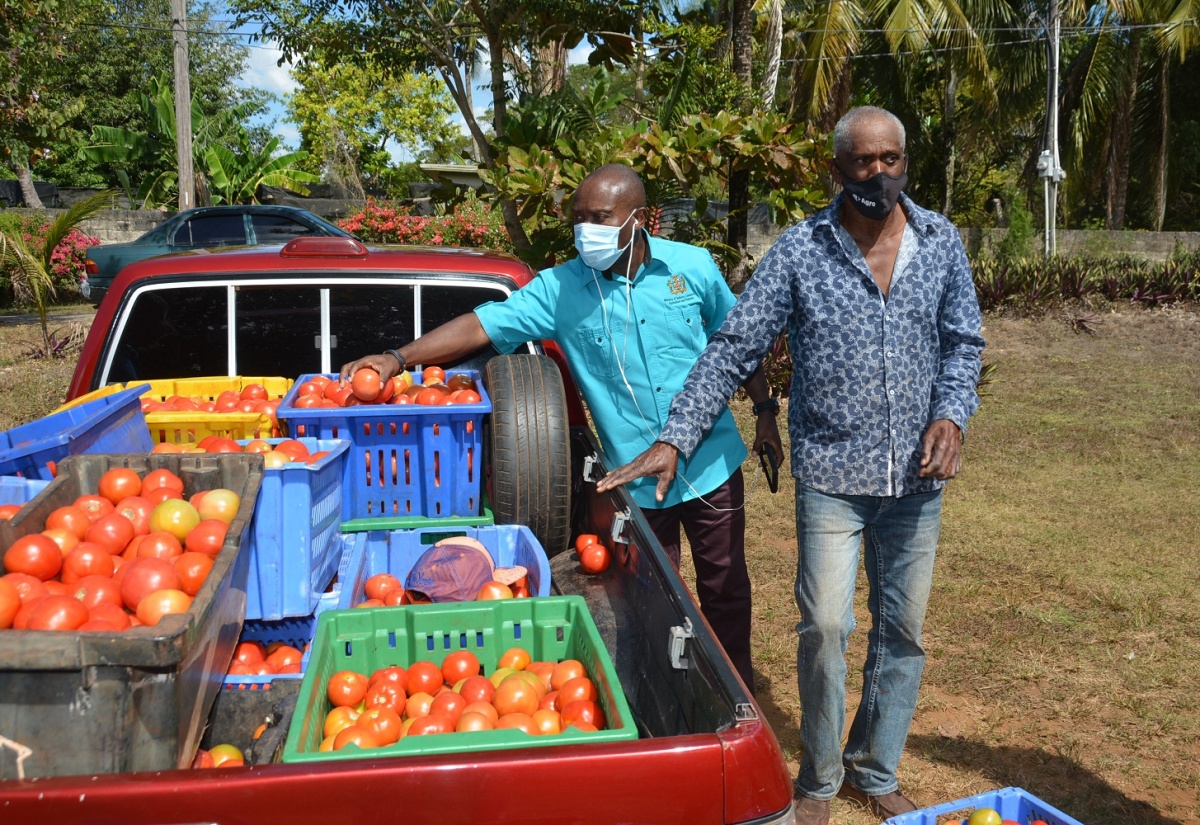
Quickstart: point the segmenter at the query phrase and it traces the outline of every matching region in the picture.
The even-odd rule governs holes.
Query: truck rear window
[[[227,366],[226,290],[222,286],[155,291],[140,295],[130,311],[115,349],[107,382],[125,382],[138,379],[149,380],[184,376],[225,375]]]

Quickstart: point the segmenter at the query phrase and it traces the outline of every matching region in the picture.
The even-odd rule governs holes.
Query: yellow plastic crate
[[[281,434],[277,426],[273,428],[269,416],[259,413],[230,412],[214,413],[185,411],[181,412],[151,412],[144,415],[154,443],[195,443],[210,435],[235,439],[247,439],[277,437]],[[59,408],[56,412],[76,406],[82,403],[109,395],[137,384],[149,384],[149,390],[143,394],[162,402],[174,395],[214,400],[224,391],[233,390],[239,392],[250,384],[260,384],[267,390],[269,398],[281,398],[292,387],[293,379],[280,377],[231,377],[223,376],[141,381],[109,385],[75,399]]]

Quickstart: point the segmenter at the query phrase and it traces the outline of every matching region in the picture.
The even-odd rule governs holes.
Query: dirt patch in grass
[[[1200,672],[1200,403],[1200,315],[1192,308],[1090,312],[1086,327],[1071,323],[1081,313],[1062,313],[1034,319],[988,317],[986,359],[997,364],[995,378],[968,435],[962,476],[948,487],[939,557],[925,636],[928,658],[921,698],[900,774],[902,786],[920,805],[931,805],[1010,785],[1023,788],[1088,825],[1200,823],[1200,719],[1193,696]],[[791,594],[795,563],[794,489],[789,478],[772,497],[761,482],[748,495],[748,551],[755,591],[754,652],[761,704],[795,770],[799,748],[794,629],[798,616]],[[868,626],[865,575],[860,574],[856,632],[849,651],[848,719],[857,705]],[[836,800],[833,821],[839,825],[865,825],[876,820],[852,803]],[[737,407],[744,434],[752,433],[744,404]]]

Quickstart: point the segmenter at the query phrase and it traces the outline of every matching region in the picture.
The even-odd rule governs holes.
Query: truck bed
[[[521,822],[626,823],[791,823],[791,778],[776,739],[715,640],[694,602],[634,503],[623,490],[597,495],[592,481],[601,475],[606,461],[588,429],[572,431],[572,461],[575,472],[573,533],[599,533],[614,551],[614,564],[603,576],[582,576],[571,552],[551,559],[555,591],[584,597],[615,666],[638,727],[637,741],[522,749],[464,755],[435,755],[331,762],[317,767],[307,764],[271,764],[225,769],[60,777],[0,783],[0,821],[133,825],[306,823],[403,821],[439,823]],[[218,717],[228,705],[219,701],[214,712]]]

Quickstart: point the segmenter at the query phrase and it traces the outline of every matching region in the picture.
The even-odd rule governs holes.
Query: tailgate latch
[[[600,475],[593,476],[593,468],[597,467],[599,463],[598,457],[594,453],[584,457],[583,462],[582,477],[585,482],[594,483],[601,479]]]
[[[673,668],[681,670],[688,670],[689,663],[685,653],[687,640],[694,637],[693,627],[689,618],[685,617],[683,626],[673,626],[670,630],[669,657]]]
[[[624,510],[614,514],[611,530],[611,537],[614,542],[620,544],[629,544],[629,540],[625,533],[625,529],[632,519],[632,515],[628,507]]]

